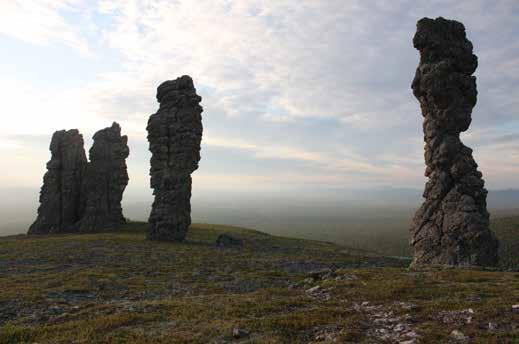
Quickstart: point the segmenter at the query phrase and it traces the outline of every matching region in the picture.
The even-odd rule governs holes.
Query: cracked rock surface
[[[86,206],[85,213],[79,224],[79,231],[84,232],[96,231],[104,229],[116,229],[121,224],[126,222],[122,212],[121,201],[129,179],[127,171],[126,160],[129,154],[129,149],[127,143],[127,136],[121,136],[121,128],[118,123],[114,122],[111,127],[106,128],[99,131],[93,136],[93,144],[89,152],[90,162],[88,165],[86,176],[83,187],[86,198]]]
[[[498,242],[489,228],[489,216],[486,203],[487,191],[484,187],[484,181],[472,154],[472,150],[461,142],[460,133],[467,130],[471,122],[471,112],[477,101],[476,79],[473,75],[479,62],[473,52],[472,43],[467,39],[464,24],[439,17],[435,19],[424,18],[417,22],[417,31],[413,40],[414,47],[420,52],[420,60],[412,86],[413,92],[420,104],[424,120],[423,125],[425,148],[426,177],[428,178],[424,193],[425,202],[416,213],[412,223],[410,243],[414,251],[413,266],[429,264],[464,266],[495,266],[498,260]]]
[[[150,174],[151,178],[151,185],[155,197],[149,219],[150,224],[149,239],[156,240],[183,241],[186,236],[191,222],[191,206],[190,202],[192,181],[191,174],[197,169],[200,158],[200,148],[203,130],[201,113],[204,109],[200,106],[201,98],[197,93],[190,76],[184,76],[162,83],[157,90],[157,99],[160,105],[158,112],[150,116],[147,128],[148,134],[149,148],[152,154]]]
[[[50,143],[51,158],[46,165],[47,171],[43,178],[43,185],[40,192],[37,220],[29,227],[28,234],[41,234],[58,233],[70,231],[72,227],[82,216],[85,208],[85,200],[81,191],[82,185],[82,180],[87,164],[83,138],[77,129],[55,131]]]

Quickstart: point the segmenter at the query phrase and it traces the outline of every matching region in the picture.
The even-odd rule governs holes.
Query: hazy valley
[[[313,198],[297,195],[291,198],[287,195],[271,194],[250,194],[223,192],[204,197],[193,194],[193,221],[197,223],[205,223],[240,226],[257,230],[276,235],[325,241],[394,256],[409,256],[409,247],[408,243],[410,222],[421,199],[421,191],[417,189],[387,189],[373,190],[331,190],[317,195]],[[24,188],[1,190],[3,194],[11,196],[1,201],[0,215],[5,220],[0,226],[1,235],[25,233],[36,214],[38,189]],[[519,190],[504,190],[490,191],[487,199],[493,223],[501,222],[503,218],[519,217]],[[151,195],[141,195],[149,201],[138,201],[131,197],[123,201],[124,215],[133,221],[147,221],[152,201]]]

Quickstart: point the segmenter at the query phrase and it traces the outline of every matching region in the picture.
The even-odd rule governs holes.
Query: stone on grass
[[[238,339],[244,338],[249,336],[250,334],[250,332],[246,330],[237,328],[234,328],[232,332],[232,334],[233,338]]]
[[[458,341],[466,341],[468,339],[461,331],[457,330],[453,330],[450,334],[450,337],[455,340]]]

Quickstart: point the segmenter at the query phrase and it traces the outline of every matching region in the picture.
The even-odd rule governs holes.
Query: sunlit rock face
[[[86,172],[86,176],[83,185],[83,189],[86,199],[86,206],[84,214],[78,226],[79,231],[84,232],[97,231],[105,229],[115,229],[125,221],[122,211],[121,203],[124,191],[128,183],[129,178],[127,172],[126,159],[129,154],[129,148],[127,144],[127,136],[121,136],[121,129],[118,123],[114,122],[111,127],[106,128],[99,131],[93,136],[93,144],[89,152],[90,164],[89,162]]]
[[[471,265],[486,266],[496,265],[498,260],[498,241],[489,229],[489,217],[486,204],[487,191],[484,187],[484,181],[472,156],[472,150],[464,145],[460,139],[460,133],[467,130],[471,122],[471,112],[477,101],[476,79],[473,75],[478,65],[477,57],[472,53],[473,49],[472,43],[467,40],[464,25],[458,22],[441,18],[434,19],[424,18],[417,22],[417,31],[413,39],[414,47],[420,51],[420,61],[412,85],[413,93],[420,103],[424,120],[423,125],[425,148],[426,177],[428,178],[424,193],[425,201],[416,214],[413,220],[410,242],[414,251],[413,266],[428,264],[467,266]]]
[[[66,232],[75,230],[75,225],[82,216],[85,209],[85,199],[82,193],[82,182],[87,164],[83,138],[77,129],[56,131],[53,135],[50,146],[51,158],[47,165],[47,171],[44,176],[40,196],[40,204],[36,221],[29,228],[28,234],[42,234]]]
[[[147,129],[148,133],[149,148],[152,153],[150,175],[155,197],[149,219],[150,227],[148,238],[154,240],[161,240],[180,241],[184,240],[191,222],[191,206],[190,202],[192,181],[191,174],[197,169],[200,158],[200,148],[203,130],[201,113],[203,109],[200,105],[201,97],[197,95],[192,79],[188,76],[183,76],[174,80],[164,82],[157,88],[157,99],[160,104],[159,110],[149,118]]]

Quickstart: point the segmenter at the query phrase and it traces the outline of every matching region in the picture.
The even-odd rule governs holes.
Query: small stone
[[[512,312],[517,313],[519,313],[519,304],[515,304],[517,305],[512,305]]]
[[[417,339],[415,338],[411,339],[410,339],[398,342],[398,344],[414,344],[418,343]]]
[[[312,294],[320,290],[321,287],[320,286],[316,286],[311,288],[305,291],[307,292],[305,293]]]
[[[309,275],[313,280],[324,280],[332,278],[338,275],[331,269],[330,268],[326,268],[324,269],[310,272]]]
[[[419,337],[421,337],[414,331],[411,331],[404,333],[403,336],[408,338],[417,339]]]
[[[488,329],[492,331],[497,330],[498,326],[496,323],[489,322],[488,325]]]
[[[232,332],[232,336],[236,339],[244,338],[245,337],[249,336],[250,332],[246,330],[237,328],[234,328]]]
[[[393,329],[393,331],[397,332],[401,332],[405,330],[407,326],[404,324],[400,323],[396,325]]]
[[[453,330],[449,336],[455,340],[459,341],[463,341],[467,340],[467,338],[461,331],[457,330]]]
[[[396,305],[401,307],[402,309],[407,310],[412,310],[417,308],[417,305],[413,303],[409,302],[396,302]]]

